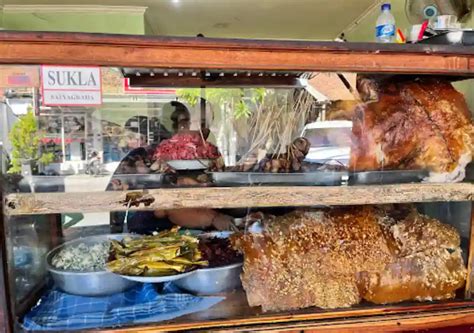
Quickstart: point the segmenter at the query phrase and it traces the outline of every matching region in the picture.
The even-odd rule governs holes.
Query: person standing
[[[168,229],[175,225],[195,229],[205,229],[212,228],[220,230],[227,230],[231,227],[233,218],[229,216],[212,209],[200,208],[178,209],[135,212],[129,214],[127,225],[129,232],[146,234],[154,231],[158,231]],[[126,184],[114,176],[126,174],[147,174],[151,172],[152,156],[157,146],[162,139],[160,137],[155,139],[150,145],[137,147],[128,153],[120,163],[109,184],[106,190],[134,190],[133,184]],[[189,111],[185,105],[174,100],[171,105],[174,109],[170,116],[172,123],[173,134],[190,130],[191,120],[191,116]],[[123,232],[124,213],[115,212],[111,214],[111,226],[112,232]],[[185,177],[178,180],[177,185],[193,185],[198,183],[195,180]],[[208,137],[209,131],[204,131],[204,137]]]

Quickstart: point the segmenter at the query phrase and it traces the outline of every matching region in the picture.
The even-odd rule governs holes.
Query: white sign
[[[84,67],[62,66],[41,66],[41,79],[42,97],[43,105],[48,106],[93,106],[102,104],[102,89],[100,67]]]

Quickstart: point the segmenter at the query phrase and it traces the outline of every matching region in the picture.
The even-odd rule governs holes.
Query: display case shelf
[[[11,194],[6,197],[5,212],[10,215],[48,214],[81,212],[81,213],[125,210],[130,202],[130,210],[146,210],[202,207],[215,208],[260,207],[278,207],[293,206],[297,207],[312,206],[351,205],[446,201],[472,201],[474,197],[474,183],[464,183],[441,184],[433,183],[420,183],[418,184],[403,184],[371,186],[323,186],[319,187],[305,186],[298,187],[292,186],[265,186],[231,187],[183,188],[167,189],[153,189],[141,191],[79,192],[51,193],[23,193]]]
[[[238,291],[222,295],[227,298],[216,307],[198,313],[184,316],[172,322],[165,322],[158,324],[146,325],[139,328],[125,327],[121,329],[105,330],[100,332],[153,332],[165,330],[170,331],[203,330],[223,330],[227,329],[235,331],[238,327],[238,331],[255,331],[257,325],[270,329],[288,328],[289,323],[294,330],[296,325],[306,329],[312,324],[317,328],[323,320],[339,320],[343,312],[344,317],[358,318],[350,324],[359,324],[366,323],[366,327],[370,327],[370,320],[377,316],[382,316],[387,319],[391,316],[396,316],[403,322],[403,315],[407,321],[425,317],[435,311],[444,311],[446,315],[454,316],[462,313],[470,306],[474,306],[474,302],[465,300],[434,303],[429,305],[417,303],[409,303],[394,305],[381,305],[377,306],[366,304],[362,304],[350,309],[325,310],[312,308],[282,313],[262,313],[259,308],[249,308],[244,291]],[[346,320],[346,324],[351,323]],[[338,322],[342,325],[342,321]]]
[[[443,45],[406,44],[402,45],[391,44],[287,41],[222,39],[209,38],[157,37],[72,33],[15,32],[4,31],[0,33],[0,63],[30,64],[34,63],[45,64],[92,65],[133,67],[207,69],[295,71],[330,71],[420,74],[474,74],[474,50],[470,47]]]

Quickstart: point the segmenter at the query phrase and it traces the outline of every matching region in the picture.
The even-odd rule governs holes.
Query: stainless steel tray
[[[425,178],[429,176],[429,172],[426,170],[386,170],[384,171],[377,171],[357,172],[349,174],[349,185],[356,185],[389,184],[412,183],[421,182]]]
[[[65,192],[65,176],[30,176],[21,178],[17,184],[19,192],[54,192]]]
[[[110,182],[113,180],[118,180],[129,185],[129,189],[132,190],[158,188],[162,187],[165,174],[161,173],[153,173],[149,174],[127,174],[113,175],[109,182],[108,188],[110,191]]]
[[[315,171],[317,172],[297,173],[263,173],[241,172],[213,172],[209,173],[214,184],[221,186],[271,185],[288,185],[313,186],[317,185],[324,186],[334,186],[341,185],[347,182],[348,176],[348,172]]]
[[[66,183],[68,176],[32,176],[28,177],[24,177],[18,180],[16,184],[14,184],[15,191],[23,193],[36,192],[65,192],[66,187]],[[118,180],[129,185],[130,190],[158,188],[162,187],[164,179],[164,174],[158,173],[152,173],[150,174],[124,174],[109,176],[110,177],[108,182],[106,188],[95,188],[91,190],[97,191],[110,190],[112,189],[110,183],[113,180]],[[94,176],[84,176],[83,182],[87,183],[89,179],[94,179]]]

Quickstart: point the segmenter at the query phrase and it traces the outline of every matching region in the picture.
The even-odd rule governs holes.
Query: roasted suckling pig
[[[431,171],[430,181],[459,181],[464,178],[466,165],[472,160],[474,148],[474,128],[469,110],[463,95],[455,89],[449,81],[440,78],[362,77],[358,78],[358,90],[362,100],[358,103],[339,103],[329,112],[328,119],[349,119],[353,121],[353,141],[350,159],[350,170],[361,171],[389,169],[425,169]]]
[[[233,238],[233,245],[244,253],[244,266],[241,278],[250,306],[261,306],[264,311],[288,310],[314,306],[325,308],[348,307],[357,304],[363,299],[375,303],[388,303],[412,300],[420,301],[449,299],[455,297],[455,291],[464,285],[466,273],[460,246],[460,237],[455,229],[436,220],[420,214],[411,209],[393,211],[393,208],[366,206],[349,208],[337,208],[325,210],[300,210],[275,218],[265,223],[262,233],[247,233]]]

